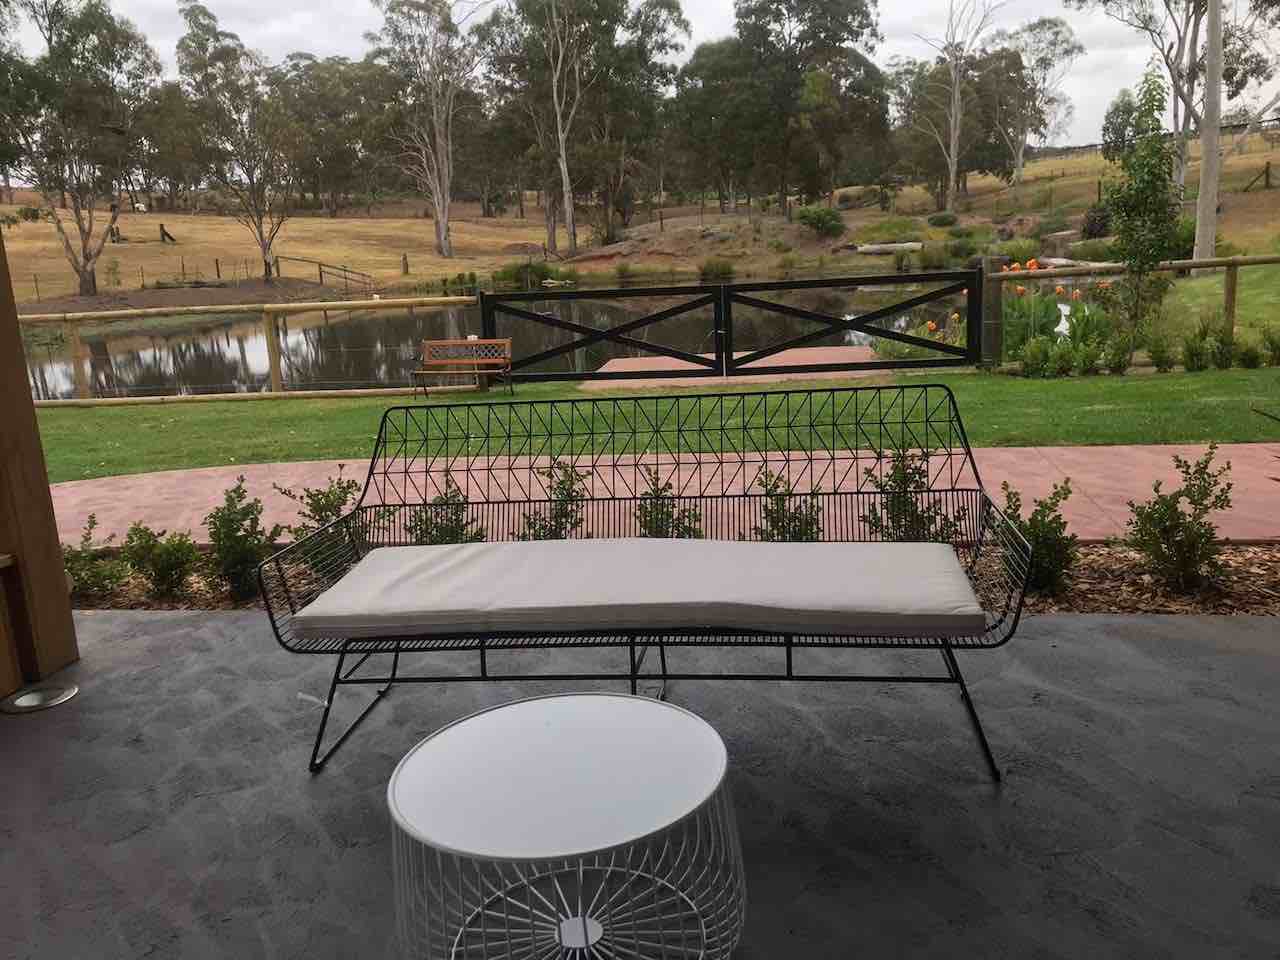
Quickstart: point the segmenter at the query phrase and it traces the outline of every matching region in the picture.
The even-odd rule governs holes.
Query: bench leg
[[[941,651],[949,674],[960,689],[961,696],[993,780],[998,783],[1002,780],[1001,772],[995,760],[973,702],[953,651],[949,646],[942,646]]]
[[[321,755],[321,746],[337,688],[361,666],[371,656],[368,652],[344,673],[343,668],[349,652],[344,648],[338,658],[310,759],[309,768],[312,773],[318,772],[372,710],[378,705],[394,684],[398,669],[399,651],[394,652],[391,677],[388,683],[377,691],[373,699],[337,739]]]

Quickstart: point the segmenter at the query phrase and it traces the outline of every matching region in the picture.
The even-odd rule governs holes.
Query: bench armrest
[[[968,568],[970,579],[987,616],[987,629],[983,636],[983,646],[997,646],[1007,641],[1013,634],[1020,618],[1030,573],[1033,550],[1019,530],[984,490],[980,490],[978,536]]]
[[[342,578],[370,549],[361,519],[360,510],[356,510],[294,542],[262,562],[258,567],[259,589],[277,640],[287,649],[298,652],[291,624],[293,615]]]

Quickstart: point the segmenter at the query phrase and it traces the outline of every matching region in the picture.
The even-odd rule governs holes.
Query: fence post
[[[402,253],[401,266],[401,271],[403,276],[409,276],[409,263],[407,253]]]
[[[1264,173],[1264,188],[1269,190],[1271,187],[1271,161],[1269,160],[1265,162]]]
[[[722,377],[729,377],[732,366],[732,311],[729,285],[721,284],[716,287],[713,303],[713,336],[715,344],[715,358],[717,374]]]
[[[318,274],[318,281],[321,286],[325,285],[324,284],[324,271],[323,264],[317,264]]]
[[[33,281],[35,288],[35,298],[38,303],[41,299],[38,278],[38,274],[33,274]]]
[[[1234,257],[1230,265],[1226,267],[1224,278],[1223,331],[1230,342],[1234,343],[1238,276],[1239,268]]]
[[[76,399],[90,399],[89,381],[84,366],[84,347],[76,323],[68,321],[63,324],[64,335],[71,360],[74,390]]]
[[[983,311],[983,288],[985,277],[983,269],[979,267],[973,271],[966,290],[966,350],[969,362],[975,365],[980,365],[982,361],[982,349],[984,316]]]
[[[219,258],[215,258],[215,271],[216,279],[221,280],[220,262]]]
[[[481,336],[485,339],[493,339],[497,338],[496,319],[492,297],[483,291],[478,291],[477,295],[481,312],[482,331]]]
[[[998,268],[993,257],[984,257],[979,275],[984,289],[980,306],[982,319],[981,328],[981,345],[980,350],[983,364],[993,368],[998,367],[1002,359],[1003,347],[1003,285],[998,278]]]
[[[269,363],[271,393],[277,393],[282,392],[282,385],[280,349],[277,333],[277,326],[274,314],[264,310],[262,317],[264,335],[266,340]]]

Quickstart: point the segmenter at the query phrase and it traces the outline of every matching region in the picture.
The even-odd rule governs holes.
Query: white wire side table
[[[726,781],[727,753],[721,738],[706,721],[679,707],[653,699],[605,693],[584,693],[524,699],[486,710],[444,727],[411,750],[398,765],[389,783],[398,928],[405,956],[437,960],[718,960],[729,957],[740,937],[745,910],[745,886],[740,843]]]

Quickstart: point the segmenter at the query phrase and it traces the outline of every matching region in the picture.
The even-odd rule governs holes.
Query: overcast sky
[[[276,61],[299,49],[321,56],[342,55],[358,58],[365,52],[364,33],[379,26],[380,16],[367,0],[204,0],[225,29],[237,33],[246,44]],[[1010,2],[997,16],[997,26],[1011,28],[1037,16],[1061,15],[1069,21],[1087,50],[1064,85],[1075,104],[1075,119],[1064,140],[1070,144],[1098,141],[1103,113],[1117,89],[1135,84],[1152,52],[1142,37],[1099,14],[1066,11],[1059,2],[1030,6]],[[879,19],[883,39],[873,56],[883,66],[895,55],[925,57],[930,51],[915,34],[931,34],[945,18],[948,0],[881,0]],[[176,0],[112,0],[113,9],[131,19],[148,37],[170,71],[174,70],[174,45],[183,31]],[[698,43],[730,35],[733,25],[733,0],[683,0],[685,14],[693,28],[686,54]],[[20,40],[29,51],[38,48],[38,38],[26,25],[20,31]]]

